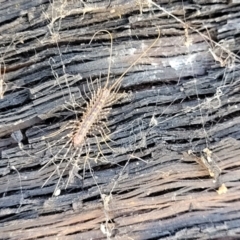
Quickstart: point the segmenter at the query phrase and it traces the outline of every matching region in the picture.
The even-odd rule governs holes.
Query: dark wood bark
[[[239,106],[240,98],[239,63],[238,59],[240,8],[238,1],[157,1],[153,3],[145,1],[124,0],[93,2],[63,0],[59,1],[40,0],[0,1],[0,53],[2,97],[0,101],[0,195],[0,227],[1,239],[167,239],[229,239],[240,235],[240,161],[240,123]],[[60,196],[52,196],[59,177],[55,175],[42,187],[57,165],[51,164],[39,172],[39,169],[54,157],[65,160],[59,169],[63,170],[75,148],[67,153],[65,148],[59,153],[67,139],[63,137],[72,132],[67,127],[58,134],[42,139],[82,115],[73,108],[74,103],[83,106],[90,95],[88,86],[98,77],[104,85],[108,73],[110,46],[109,34],[100,31],[89,44],[95,32],[107,29],[113,36],[113,51],[110,84],[114,83],[119,77],[158,36],[158,27],[161,33],[160,39],[125,75],[118,94],[126,93],[112,107],[106,123],[111,131],[109,146],[103,141],[99,144],[103,153],[96,162],[89,159],[91,168],[87,167],[84,182],[77,178],[65,189],[63,183],[69,176],[65,171],[60,185],[61,191]],[[90,145],[89,156],[94,159],[99,151],[96,138],[88,135],[86,145]],[[79,157],[79,175],[83,175],[84,146],[83,154]],[[100,86],[93,84],[95,91]]]

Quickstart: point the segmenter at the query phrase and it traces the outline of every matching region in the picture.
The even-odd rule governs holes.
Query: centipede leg
[[[114,143],[116,143],[116,142],[112,140],[109,136],[109,133],[111,133],[110,129],[108,127],[104,121],[100,121],[98,122],[102,125],[95,126],[95,130],[99,132],[104,140],[105,138]],[[106,129],[107,131],[107,133],[103,130]]]
[[[56,169],[53,171],[44,183],[41,187],[42,189],[52,177],[58,169],[57,168],[59,166],[56,166]],[[55,163],[54,162],[54,164],[55,164]]]
[[[103,155],[101,156],[107,161],[105,162],[109,162],[108,159],[107,159],[102,151],[100,144],[100,142],[99,142],[97,137],[95,134],[94,136],[96,140],[96,142],[99,152],[99,154]]]
[[[107,130],[107,134],[111,133],[111,132],[106,123],[104,122],[101,123],[103,124],[105,129]],[[110,140],[112,141],[111,138]]]
[[[76,113],[82,113],[80,114],[84,113],[84,110],[86,109],[81,110],[71,109],[66,106],[64,106],[64,108],[71,112]],[[78,107],[82,108],[84,107],[81,107],[78,103]]]
[[[54,160],[58,155],[71,141],[71,139],[67,141],[63,146],[56,154],[56,155],[47,162],[39,171],[41,171],[47,167],[48,165],[55,162]]]
[[[126,94],[127,93],[117,94],[113,92],[109,98],[105,106],[107,106],[105,107],[111,106],[118,101],[118,100],[123,98],[123,96],[124,98]]]
[[[43,136],[41,139],[41,140],[45,140],[46,139],[51,138],[61,133],[62,132],[64,132],[64,130],[69,129],[71,129],[75,127],[73,126],[68,126],[72,123],[71,121],[67,123],[60,127],[60,129],[52,133],[47,136]]]
[[[67,182],[65,186],[65,189],[67,189],[67,188],[69,184],[69,183],[73,183],[74,177],[78,177],[81,181],[81,182],[83,181],[83,177],[81,176],[77,173],[80,168],[74,165],[71,171],[69,171],[69,176]]]
[[[85,95],[89,102],[91,102],[91,101],[94,97],[95,95],[90,92],[91,96],[91,97],[90,99],[87,93],[86,92],[84,84],[83,86],[83,90]],[[86,102],[88,105],[88,102],[83,98]]]
[[[71,143],[67,151],[64,155],[61,161],[59,162],[61,163],[56,164],[55,161],[50,161],[42,167],[39,171],[40,171],[50,164],[51,163],[53,163],[56,167],[56,168],[50,176],[44,183],[42,187],[44,187],[52,176],[53,176],[55,172],[59,171],[59,167],[62,164],[71,148],[72,144]],[[57,174],[60,175],[60,178],[59,178],[61,181],[61,175],[60,172]],[[67,144],[63,145],[66,146],[66,145]],[[55,159],[55,158],[56,157],[52,158]],[[56,191],[56,188],[55,189]]]
[[[87,82],[88,88],[91,95],[91,98],[92,100],[95,95],[96,97],[96,91],[94,90],[92,78],[90,77],[91,84],[89,84],[88,80]],[[92,91],[91,89],[92,87]]]
[[[115,142],[108,137],[104,132],[105,131],[101,130],[99,131],[104,142],[108,147],[108,148],[114,152],[116,152],[107,142],[105,139],[105,137],[109,140],[115,143]]]
[[[66,170],[69,166],[71,162],[72,161],[68,161],[65,167],[59,175],[59,178],[55,188],[54,193],[55,193],[58,187],[60,182],[62,179],[63,175],[66,171]],[[61,161],[58,165],[59,167],[65,159],[68,153],[72,146],[72,143],[69,148],[68,149],[68,150],[65,155],[64,155],[62,160]],[[77,150],[78,149],[76,149],[74,153],[74,156]]]
[[[86,164],[88,161],[89,157],[89,153],[90,147],[88,143],[88,152],[86,149],[86,155],[84,160],[83,169],[82,185],[82,189],[84,187],[84,183],[86,168]],[[86,144],[85,142],[85,147],[87,150]]]
[[[82,146],[81,146],[78,151],[78,153],[76,159],[75,159],[73,164],[71,161],[72,167],[73,168],[69,171],[69,175],[65,188],[66,189],[69,183],[70,181],[71,183],[72,179],[76,176],[82,180],[82,177],[77,173],[78,169],[79,171],[78,162],[82,153]],[[75,154],[77,150],[74,153],[73,157],[72,158],[76,157],[75,156]]]

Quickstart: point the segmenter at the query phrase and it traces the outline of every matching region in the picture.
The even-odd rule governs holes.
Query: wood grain
[[[229,239],[240,236],[240,206],[239,195],[240,165],[239,161],[240,147],[240,117],[239,113],[240,91],[238,52],[239,48],[239,26],[240,4],[235,1],[154,1],[160,6],[183,21],[184,25],[149,2],[117,0],[109,1],[94,2],[57,0],[51,3],[47,0],[26,1],[0,1],[0,64],[5,66],[4,81],[7,88],[0,102],[0,225],[1,239],[180,239]],[[58,177],[53,177],[44,188],[40,188],[57,166],[52,165],[39,172],[41,167],[59,151],[66,140],[62,137],[69,133],[70,129],[47,139],[42,138],[56,131],[70,121],[82,117],[81,113],[76,115],[73,107],[84,105],[83,97],[89,96],[88,84],[91,79],[101,79],[102,85],[106,81],[109,61],[110,42],[107,34],[100,34],[89,44],[94,33],[102,29],[110,31],[113,37],[113,50],[111,76],[112,84],[156,38],[158,34],[156,26],[160,27],[161,37],[154,47],[124,77],[120,91],[126,95],[114,105],[107,124],[111,131],[111,149],[102,141],[101,146],[105,158],[100,157],[97,162],[90,160],[91,169],[87,168],[84,184],[77,178],[56,197],[52,196]],[[212,178],[207,169],[200,165],[189,151],[200,159],[205,147],[212,151],[212,158],[221,170],[219,179]],[[98,152],[95,138],[89,137],[90,155],[93,159]],[[228,192],[221,194],[217,192],[221,184],[225,184]],[[71,150],[61,167],[63,168],[71,157]],[[79,175],[83,172],[83,162],[80,158]],[[223,47],[212,43],[210,38]],[[59,158],[65,154],[64,148]],[[67,179],[67,174],[62,177]]]

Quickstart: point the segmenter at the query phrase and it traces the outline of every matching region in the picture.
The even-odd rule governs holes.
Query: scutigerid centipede
[[[56,168],[48,178],[43,185],[43,187],[56,172],[59,176],[58,181],[54,191],[54,195],[60,195],[60,190],[59,185],[62,178],[69,166],[72,165],[67,182],[65,189],[68,185],[69,181],[71,181],[72,177],[77,176],[81,178],[78,174],[79,166],[79,159],[81,156],[83,148],[86,147],[86,142],[87,136],[91,135],[96,137],[96,134],[99,134],[105,139],[109,139],[108,134],[110,131],[106,125],[106,121],[112,105],[119,100],[119,94],[117,94],[120,88],[124,75],[147,53],[156,43],[160,37],[160,31],[158,28],[158,37],[154,41],[145,51],[141,53],[133,63],[126,69],[116,81],[111,85],[109,79],[110,79],[111,63],[112,54],[113,40],[112,36],[110,32],[106,30],[101,30],[95,33],[92,38],[91,43],[95,36],[101,32],[107,33],[110,37],[111,41],[110,62],[108,68],[108,73],[106,82],[103,87],[98,86],[98,89],[91,92],[91,96],[89,97],[89,101],[85,100],[86,106],[82,115],[80,121],[72,121],[68,123],[62,127],[56,132],[50,135],[56,135],[62,132],[67,128],[71,128],[72,130],[67,136],[62,137],[67,139],[67,140],[61,149],[56,153],[54,157],[49,160],[40,170],[46,168],[49,164],[53,163]],[[67,145],[69,145],[68,149],[63,156],[62,155],[59,161],[58,155]],[[66,165],[60,172],[60,165],[65,161],[67,161]],[[69,154],[70,148],[73,153],[71,158],[67,160],[67,155]],[[85,164],[88,158],[88,154],[86,150],[86,154],[84,162],[84,170],[85,172]],[[99,153],[101,155],[101,150],[98,143]],[[110,149],[110,147],[105,140],[104,141]],[[49,136],[43,138],[45,139],[49,137]],[[106,134],[106,130],[108,131]],[[84,179],[84,172],[83,176]]]

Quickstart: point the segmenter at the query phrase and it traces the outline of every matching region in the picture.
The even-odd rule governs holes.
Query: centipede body
[[[109,98],[111,101],[111,94],[110,90],[106,88],[107,89],[98,89],[97,94],[94,94],[94,95],[88,105],[85,114],[84,114],[77,130],[73,138],[73,143],[74,147],[80,147],[83,143],[85,139],[87,134],[92,130],[93,130],[95,125],[101,120],[106,118],[108,113],[110,109],[109,108],[104,111],[103,111],[106,106],[109,102]]]

